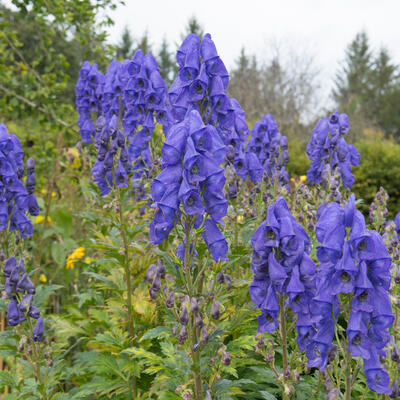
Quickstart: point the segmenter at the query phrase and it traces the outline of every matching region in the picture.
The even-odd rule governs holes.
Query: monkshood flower
[[[162,169],[159,175],[152,181],[151,190],[155,211],[154,218],[150,225],[150,238],[154,244],[158,244],[165,240],[183,213],[194,218],[196,229],[203,224],[204,230],[203,237],[215,261],[226,259],[227,243],[218,226],[227,212],[227,203],[223,191],[225,180],[224,171],[220,166],[225,156],[225,147],[213,126],[204,124],[198,111],[192,110],[183,121],[173,125],[167,134],[162,149]]]
[[[229,97],[226,91],[229,81],[229,77],[226,67],[218,55],[215,45],[209,34],[204,35],[202,42],[196,34],[189,34],[183,42],[177,53],[177,61],[179,66],[178,74],[169,91],[169,98],[173,108],[173,115],[177,121],[182,121],[191,110],[197,110],[203,119],[215,127],[223,143],[228,147],[226,157],[227,164],[235,170],[237,175],[245,179],[250,171],[245,150],[249,130],[245,118],[245,114],[237,101]]]
[[[310,309],[311,301],[315,294],[315,281],[316,267],[309,256],[311,249],[311,242],[306,232],[291,214],[284,198],[280,197],[268,207],[267,217],[257,229],[251,240],[253,251],[251,267],[254,278],[249,290],[252,301],[263,312],[258,318],[258,332],[274,332],[278,326],[278,315],[286,311],[281,309],[281,299],[286,299],[290,308],[298,316],[296,327],[298,334],[297,340],[300,350],[304,351],[309,342],[315,334]]]
[[[335,175],[336,171],[340,176],[344,187],[351,188],[354,182],[354,176],[351,170],[351,166],[357,166],[360,161],[360,155],[354,146],[346,143],[344,137],[347,133],[349,129],[349,123],[347,114],[341,114],[337,111],[328,118],[320,119],[312,132],[311,138],[307,146],[307,156],[311,163],[307,175],[308,182],[312,184],[319,184],[326,181],[329,175]]]
[[[340,295],[347,294],[351,306],[348,310],[347,333],[348,350],[352,356],[363,358],[365,375],[370,389],[381,394],[390,394],[388,375],[379,362],[379,357],[386,357],[383,348],[391,338],[388,329],[394,321],[388,292],[391,280],[390,271],[391,259],[380,235],[376,232],[367,229],[363,215],[355,207],[355,196],[351,195],[344,209],[337,202],[324,205],[316,225],[316,236],[320,244],[317,248],[317,256],[320,262],[316,283],[317,291],[312,303],[313,317],[317,331],[306,350],[309,366],[324,369],[328,361],[328,355],[335,332],[335,324],[339,317],[341,309],[346,309],[345,305],[341,303],[343,299]]]
[[[23,151],[18,138],[14,135],[9,133],[5,125],[0,123],[0,231],[7,229],[11,231],[18,231],[22,238],[32,235],[33,229],[30,220],[26,214],[28,213],[35,216],[39,214],[39,209],[37,201],[34,195],[34,191],[36,182],[35,173],[35,164],[33,159],[28,159],[27,164],[27,170],[25,187],[22,180],[24,174],[23,157]]]
[[[100,111],[100,103],[102,96],[102,84],[105,76],[99,71],[96,63],[94,63],[92,67],[89,62],[85,61],[79,73],[79,78],[75,89],[76,97],[76,105],[79,115],[78,124],[82,138],[82,143],[90,143],[95,133],[95,127],[92,118],[92,112],[97,116]]]
[[[22,258],[17,262],[16,257],[10,257],[4,261],[3,268],[3,274],[6,279],[5,284],[5,291],[6,295],[9,300],[7,316],[9,326],[15,326],[24,321],[30,317],[37,320],[35,327],[33,330],[33,341],[41,341],[43,334],[43,322],[40,316],[40,311],[32,303],[33,297],[35,293],[35,287],[25,270],[24,263]]]
[[[289,175],[285,168],[285,166],[289,160],[288,145],[287,138],[280,133],[278,126],[271,114],[261,115],[261,120],[255,123],[251,132],[251,137],[248,143],[246,156],[248,161],[250,178],[254,183],[260,182],[263,175],[270,185],[273,185],[276,179],[280,186],[286,186],[289,182]],[[253,171],[253,176],[250,172]]]
[[[167,87],[161,76],[157,63],[151,54],[144,55],[141,50],[137,50],[132,59],[119,62],[115,60],[111,62],[105,75],[98,73],[97,66],[91,67],[88,73],[84,72],[89,68],[86,61],[83,66],[77,85],[77,103],[80,116],[79,125],[81,129],[82,141],[89,144],[94,137],[95,146],[98,152],[98,160],[93,169],[94,180],[103,195],[107,194],[113,186],[128,187],[128,176],[132,181],[132,185],[136,198],[141,199],[144,193],[141,178],[153,167],[148,143],[151,139],[155,128],[155,120],[163,125],[164,132],[168,131],[172,121],[171,111],[167,93]],[[91,76],[97,77],[92,83]],[[96,74],[90,72],[94,67]],[[94,125],[93,114],[96,118]],[[89,95],[92,102],[87,99]]]

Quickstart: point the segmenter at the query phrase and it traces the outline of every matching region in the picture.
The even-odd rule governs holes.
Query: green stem
[[[345,378],[346,376],[345,385],[345,400],[351,400],[352,381],[351,376],[351,355],[349,351],[346,346],[346,361]]]
[[[195,344],[197,343],[198,335],[197,330],[195,324],[194,317],[191,313],[189,324],[190,338],[192,369],[194,380],[195,400],[202,400],[202,387],[200,357],[200,352],[198,348],[195,352]],[[187,286],[189,290],[189,295],[191,299],[194,295],[194,286],[192,282],[192,277],[190,272],[190,268],[192,264],[192,255],[190,249],[191,240],[190,235],[192,226],[192,222],[190,218],[186,219],[185,238],[185,254],[184,263],[185,277],[187,282]]]
[[[39,352],[37,347],[37,343],[33,341],[33,354],[35,361],[33,368],[35,372],[36,377],[39,382],[43,387],[43,400],[47,400],[46,385],[41,375],[40,364]],[[27,317],[28,324],[31,332],[33,331],[33,326],[30,317]]]
[[[280,295],[280,330],[282,349],[283,369],[283,373],[284,377],[288,367],[287,343],[287,333],[285,315],[285,297],[282,295]],[[282,397],[283,395],[283,400],[288,400],[290,397],[290,395],[286,393],[284,385],[283,386],[283,390]]]
[[[128,319],[129,341],[130,345],[133,345],[134,333],[133,311],[132,302],[132,294],[131,277],[131,273],[129,265],[129,245],[125,229],[125,223],[123,213],[122,188],[118,188],[118,192],[119,196],[118,198],[119,216],[119,224],[120,232],[122,237],[124,250],[124,259],[123,268],[124,266],[125,279],[127,287],[127,297]],[[134,399],[136,398],[136,377],[132,376],[130,392],[131,392],[131,398]]]

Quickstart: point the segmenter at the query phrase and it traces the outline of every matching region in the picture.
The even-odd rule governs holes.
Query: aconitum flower
[[[32,224],[26,214],[28,213],[35,216],[39,214],[39,208],[34,193],[36,181],[35,174],[35,164],[33,159],[28,159],[27,164],[27,173],[25,185],[21,182],[24,174],[23,157],[23,153],[21,145],[18,139],[15,135],[10,134],[4,124],[0,124],[0,231],[7,229],[11,231],[19,231],[20,237],[25,238],[32,235],[33,229]]]
[[[162,124],[164,132],[168,131],[172,121],[171,112],[167,94],[167,87],[161,76],[156,60],[151,54],[144,55],[141,50],[137,50],[132,59],[121,62],[115,60],[111,62],[105,75],[99,73],[96,66],[91,67],[86,61],[83,65],[76,88],[77,98],[77,105],[80,117],[78,122],[83,142],[90,143],[94,137],[96,148],[98,152],[98,160],[93,169],[94,181],[98,186],[102,195],[107,194],[114,185],[121,187],[129,187],[128,179],[131,179],[135,197],[139,199],[144,196],[139,196],[141,178],[153,167],[148,143],[151,139],[155,128],[155,120]]]
[[[166,239],[183,212],[188,216],[194,217],[195,227],[204,226],[204,238],[214,260],[226,259],[227,246],[226,241],[219,229],[217,224],[221,224],[227,210],[227,203],[223,191],[225,181],[224,170],[219,166],[224,158],[224,146],[215,129],[212,125],[204,124],[198,111],[192,110],[183,121],[173,125],[167,134],[162,149],[162,171],[153,181],[151,185],[151,194],[154,201],[155,214],[150,226],[150,238],[154,244],[160,243]],[[205,213],[209,217],[204,221]]]
[[[40,319],[40,311],[32,304],[33,296],[35,293],[35,287],[25,270],[23,258],[21,258],[18,263],[15,257],[10,257],[4,261],[3,268],[3,274],[6,279],[5,282],[5,292],[9,302],[7,316],[9,326],[15,326],[26,320],[27,317],[31,317],[35,319]],[[41,340],[43,333],[43,322],[40,329],[40,323],[37,329],[37,335],[33,330],[33,339],[36,340],[35,337],[39,340]]]
[[[259,332],[267,332],[272,333],[279,326],[278,319],[279,313],[285,311],[280,308],[279,299],[282,295],[286,299],[290,308],[298,316],[296,327],[298,334],[297,340],[300,350],[304,350],[315,333],[311,319],[310,303],[315,293],[315,281],[316,267],[309,256],[311,249],[311,242],[305,230],[299,225],[291,214],[284,198],[279,196],[276,202],[268,207],[267,217],[262,224],[258,227],[251,240],[253,251],[251,267],[254,277],[253,282],[249,289],[251,298],[254,304],[261,310],[261,314],[258,318]]]
[[[288,145],[287,138],[280,133],[279,128],[272,115],[268,114],[261,116],[261,120],[255,123],[251,132],[251,137],[248,143],[246,156],[249,167],[250,179],[255,183],[259,183],[264,176],[269,185],[273,185],[277,180],[281,186],[286,186],[289,182],[289,175],[285,168],[285,166],[289,160]],[[252,176],[250,172],[261,168],[257,175]]]
[[[388,331],[394,320],[388,292],[391,280],[390,271],[391,259],[380,235],[376,232],[367,229],[363,215],[355,207],[355,196],[352,194],[344,208],[335,202],[324,206],[316,225],[316,236],[320,244],[317,248],[317,256],[320,262],[317,275],[316,294],[313,300],[313,319],[316,324],[317,332],[312,341],[307,347],[306,352],[310,366],[316,366],[323,370],[328,362],[327,353],[331,347],[336,323],[343,307],[340,295],[346,294],[352,302],[346,332],[349,352],[354,356],[363,357],[367,383],[372,390],[384,394],[391,394],[388,386],[389,380],[387,374],[379,363],[378,356],[384,356],[383,348],[391,338]]]
[[[196,34],[189,34],[183,42],[177,53],[177,60],[179,67],[178,74],[169,91],[169,98],[172,105],[173,115],[177,121],[182,121],[191,110],[197,110],[204,120],[215,127],[223,144],[229,148],[226,154],[226,161],[236,172],[240,176],[244,179],[248,176],[248,167],[245,155],[245,146],[249,131],[245,118],[245,114],[237,101],[229,97],[226,90],[229,82],[229,76],[224,64],[218,55],[215,45],[209,34],[204,35],[202,42]]]
[[[312,135],[307,147],[307,154],[308,158],[311,162],[307,175],[308,182],[314,184],[319,184],[327,180],[329,174],[334,175],[337,173],[340,175],[344,187],[351,188],[354,182],[354,177],[351,170],[351,166],[357,166],[360,161],[360,155],[354,146],[346,143],[344,137],[347,133],[349,129],[349,124],[347,114],[341,114],[337,111],[328,118],[320,119],[312,132]]]

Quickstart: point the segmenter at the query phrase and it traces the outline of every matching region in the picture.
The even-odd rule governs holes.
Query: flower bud
[[[50,357],[48,352],[45,352],[43,356],[44,356],[45,359],[48,359]]]
[[[212,398],[209,390],[208,392],[207,390],[205,400],[212,400]]]
[[[231,364],[231,357],[229,353],[224,351],[222,354],[222,360],[224,364],[225,365],[227,366]]]
[[[205,345],[207,343],[209,339],[209,335],[206,327],[203,327],[201,331],[201,335],[202,341]]]
[[[21,342],[18,346],[18,352],[22,353],[24,349],[24,346]]]
[[[394,379],[390,388],[391,389],[391,393],[389,397],[395,399],[399,398],[400,396],[400,392],[399,388],[398,381],[397,379]]]
[[[154,277],[152,282],[151,289],[154,292],[159,292],[161,288],[161,281],[160,276],[157,272]]]
[[[232,283],[230,275],[226,274],[223,275],[224,281],[224,282],[227,286],[227,289],[230,290],[231,288]]]
[[[222,272],[221,271],[219,272],[218,273],[216,277],[217,279],[217,283],[219,284],[223,284],[224,282],[224,276]]]
[[[260,349],[264,347],[265,345],[264,341],[264,337],[262,336],[260,336],[260,338],[257,343],[256,346],[257,349]]]
[[[289,380],[291,376],[290,368],[288,366],[284,372],[284,378],[285,380]]]
[[[201,329],[203,326],[203,322],[201,316],[197,313],[195,316],[195,325],[197,329]]]
[[[146,281],[150,283],[153,281],[154,276],[156,272],[156,266],[153,264],[151,264],[148,268],[146,272]]]
[[[49,364],[49,367],[51,367],[53,366],[53,359],[50,359],[49,362],[48,366]]]
[[[212,308],[211,315],[213,319],[218,320],[220,316],[219,303],[216,301],[214,301],[212,305]]]
[[[335,400],[339,399],[339,393],[337,388],[335,388],[337,387],[333,388],[329,391],[327,396],[327,400]]]
[[[185,305],[184,307],[183,305],[182,310],[179,320],[182,325],[186,326],[188,324],[189,318],[188,311]]]
[[[174,326],[172,329],[172,336],[174,336],[175,337],[178,331],[178,327]]]
[[[332,345],[332,346],[329,351],[328,354],[328,361],[331,362],[335,359],[338,349],[338,346],[336,345]]]
[[[178,343],[181,345],[188,339],[188,335],[187,330],[185,326],[184,325],[181,329],[178,339]]]
[[[398,363],[400,362],[400,353],[398,348],[395,344],[393,350],[391,354],[391,358],[393,362]]]
[[[31,347],[28,347],[27,349],[27,353],[29,356],[32,355],[33,352]]]
[[[168,297],[166,301],[166,307],[169,308],[173,308],[174,304],[175,295],[174,291],[170,290]]]
[[[157,273],[159,274],[161,278],[164,278],[166,273],[165,267],[162,264],[159,258],[158,261],[156,269]]]

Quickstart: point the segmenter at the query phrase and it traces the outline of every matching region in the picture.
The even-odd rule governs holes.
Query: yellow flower
[[[65,269],[74,269],[75,264],[78,260],[83,258],[85,253],[85,248],[83,247],[79,247],[76,249],[67,257]]]
[[[35,224],[38,224],[42,222],[42,220],[43,222],[45,218],[43,216],[37,215],[39,216],[36,216],[35,220]]]
[[[300,176],[300,181],[302,182],[306,182],[307,181],[307,177],[305,175],[301,175],[303,176]]]
[[[47,222],[50,222],[48,223],[52,222],[52,220],[50,216],[47,217]]]
[[[86,257],[84,260],[84,261],[86,264],[90,264],[92,261],[93,260],[89,257]]]
[[[57,196],[56,192],[52,192],[51,195],[53,198]]]
[[[244,220],[244,216],[242,215],[238,215],[237,218],[237,222],[243,222]]]
[[[45,274],[41,274],[39,278],[39,281],[44,283],[47,282],[47,278]]]

